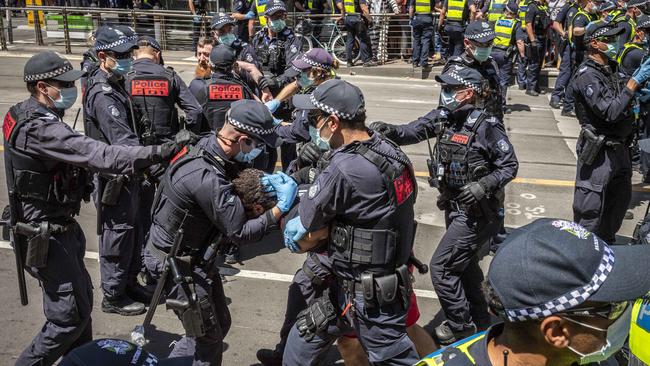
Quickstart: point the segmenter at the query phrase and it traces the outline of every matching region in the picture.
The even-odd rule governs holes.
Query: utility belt
[[[368,271],[361,273],[360,277],[353,280],[347,279],[340,279],[343,290],[352,298],[350,295],[359,294],[363,296],[365,304],[365,308],[369,309],[391,305],[398,301],[400,302],[405,310],[409,308],[411,295],[413,291],[412,285],[413,281],[412,275],[408,269],[408,265],[404,264],[396,269],[394,273],[382,275],[373,273]]]
[[[451,20],[446,20],[445,23],[445,25],[453,25],[461,27],[465,28],[464,27],[466,26],[466,22],[465,21]]]
[[[47,262],[49,247],[49,240],[52,234],[62,234],[72,229],[77,223],[73,220],[60,223],[52,223],[45,221],[38,223],[28,223],[18,222],[13,228],[14,234],[24,236],[27,240],[27,247],[25,259],[25,265],[29,267],[42,268],[46,266]]]
[[[607,137],[604,135],[598,135],[590,129],[583,126],[578,137],[579,141],[584,141],[578,159],[586,165],[592,165],[602,148],[618,149],[626,146],[623,142]]]
[[[316,286],[321,286],[326,282],[321,278],[309,267],[307,259],[303,263],[302,268],[303,272],[307,277],[310,281],[310,282]],[[314,261],[317,265],[321,265],[320,261],[317,255],[312,252],[308,252],[309,259]]]
[[[328,247],[329,255],[335,260],[346,262],[351,264],[370,265],[375,265],[380,266],[394,263],[396,257],[397,245],[397,233],[391,230],[383,229],[380,230],[356,228],[352,226],[335,223],[330,230],[330,243]]]
[[[116,206],[119,202],[119,198],[124,185],[131,181],[137,179],[131,176],[118,174],[108,174],[102,173],[99,174],[100,184],[102,187],[101,192],[101,204],[108,206]]]

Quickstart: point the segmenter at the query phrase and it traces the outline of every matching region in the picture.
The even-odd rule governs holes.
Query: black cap
[[[119,339],[98,339],[76,348],[65,356],[59,365],[64,366],[84,366],[88,365],[99,366],[112,366],[119,365],[148,366],[154,365],[161,366],[174,366],[191,365],[193,357],[183,357],[164,359],[160,359],[138,346],[132,343]]]
[[[219,12],[213,16],[211,24],[211,29],[213,30],[217,30],[228,24],[234,25],[236,24],[236,20],[229,14],[221,12]]]
[[[613,1],[606,1],[608,0],[598,3],[601,5],[598,5],[598,11],[609,11],[617,8],[618,7],[616,3]]]
[[[230,67],[235,63],[236,59],[236,54],[234,50],[230,47],[224,44],[220,44],[213,48],[210,54],[210,62],[212,65],[212,67]]]
[[[646,0],[628,0],[626,4],[628,8],[633,7],[641,8],[645,8],[647,4],[646,5]]]
[[[268,108],[262,103],[258,101],[245,99],[232,103],[226,117],[229,124],[239,131],[256,140],[264,143],[270,147],[275,148],[281,140],[275,131],[274,119]]]
[[[280,0],[269,0],[266,5],[265,11],[264,14],[266,16],[270,16],[274,14],[279,11],[283,11],[285,12],[287,11],[286,6],[284,2]]]
[[[636,21],[636,25],[637,29],[646,29],[650,28],[650,16],[644,14],[640,16],[639,16]]]
[[[138,47],[133,38],[133,34],[128,35],[122,30],[108,26],[101,26],[96,32],[94,49],[97,51],[112,51],[118,53],[125,53],[133,49]]]
[[[135,29],[130,26],[126,25],[118,24],[120,25],[114,25],[113,27],[118,30],[124,33],[128,39],[132,41],[132,42],[136,42],[138,38],[138,34],[136,33]]]
[[[294,95],[292,99],[293,104],[296,108],[308,110],[319,109],[329,114],[337,115],[337,117],[349,120],[353,118],[359,113],[365,113],[365,102],[363,94],[359,88],[346,81],[339,79],[331,79],[318,86],[312,94],[302,94]]]
[[[464,38],[481,43],[485,43],[490,42],[494,40],[496,36],[495,32],[488,22],[484,21],[473,21],[468,24],[464,34]]]
[[[326,70],[331,70],[333,66],[333,56],[323,48],[313,48],[300,56],[295,58],[291,63],[291,67],[284,72],[287,77],[294,77],[304,70],[306,70],[312,67],[319,67]]]
[[[51,79],[66,82],[76,81],[86,73],[80,70],[74,70],[72,65],[69,61],[53,51],[45,51],[34,55],[27,61],[24,67],[24,82],[30,82]]]
[[[586,27],[584,40],[587,41],[598,38],[603,37],[610,37],[618,35],[624,32],[624,28],[616,26],[618,24],[608,22],[603,20],[598,20],[590,22]]]
[[[435,80],[446,86],[464,86],[469,87],[480,93],[485,87],[487,81],[480,72],[473,68],[464,65],[454,64],[449,67],[445,73],[435,76]]]
[[[650,245],[634,245],[628,246],[618,245],[610,246],[595,235],[576,223],[560,219],[539,219],[512,232],[500,247],[490,265],[488,280],[504,307],[506,317],[513,322],[539,319],[574,308],[587,301],[610,303],[632,300],[642,297],[650,290],[650,271],[644,270],[650,262]]]
[[[519,9],[519,6],[517,1],[509,1],[506,5],[506,9],[511,12],[515,14],[517,14]]]
[[[149,46],[153,48],[158,52],[162,52],[162,47],[154,37],[143,35],[144,36],[139,36],[138,40],[138,44],[141,45],[145,45]]]

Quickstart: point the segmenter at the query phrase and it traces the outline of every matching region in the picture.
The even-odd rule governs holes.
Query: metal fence
[[[102,25],[124,24],[133,27],[137,33],[154,36],[161,44],[164,50],[192,51],[193,39],[208,36],[212,15],[194,16],[185,11],[100,8],[33,6],[24,7],[0,7],[0,11],[5,17],[0,16],[0,41],[2,50],[7,50],[9,45],[16,43],[44,46],[64,46],[66,53],[72,53],[72,46],[89,46],[88,40],[93,30]],[[411,28],[406,14],[372,14],[373,21],[369,31],[372,42],[373,53],[378,62],[383,64],[391,61],[410,58],[412,48],[411,43]],[[342,33],[345,38],[345,30],[341,22],[336,23],[340,15],[308,15],[304,13],[289,12],[287,22],[291,26],[297,26],[299,31],[304,20],[309,18],[312,24],[316,24],[318,29],[311,35],[305,35],[314,47],[323,47],[344,52],[344,45],[341,40],[335,41],[336,36]]]

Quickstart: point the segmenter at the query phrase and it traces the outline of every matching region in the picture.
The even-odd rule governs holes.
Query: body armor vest
[[[620,53],[617,59],[617,62],[619,66],[620,66],[627,53],[633,49],[636,49],[643,50],[643,48],[641,45],[634,43],[626,43],[623,49]]]
[[[179,130],[178,114],[175,105],[174,71],[168,67],[163,75],[138,75],[134,70],[125,76],[125,87],[130,96],[133,103],[136,121],[138,125],[139,139],[143,145],[155,145],[171,139]]]
[[[444,173],[442,173],[441,188],[447,188],[455,191],[459,190],[468,183],[473,182],[490,173],[487,162],[484,157],[472,150],[471,146],[475,139],[476,132],[481,124],[487,117],[486,113],[478,109],[470,113],[460,130],[456,130],[451,125],[447,124],[438,137],[435,149],[434,158],[438,165],[444,169]]]
[[[494,47],[504,50],[508,49],[510,47],[512,38],[513,31],[517,23],[517,19],[510,19],[503,17],[497,21],[494,28],[496,35],[496,37],[493,43]]]
[[[7,178],[9,182],[13,181],[15,191],[22,202],[31,202],[42,205],[55,206],[58,211],[62,206],[67,213],[73,216],[79,213],[80,204],[83,199],[89,199],[92,188],[89,172],[82,168],[41,157],[28,154],[15,149],[15,140],[19,130],[29,121],[39,117],[33,113],[22,108],[22,102],[11,107],[4,119],[3,126],[5,153],[5,158],[11,161],[12,171],[7,173],[13,175]]]
[[[519,10],[518,17],[521,22],[523,28],[527,27],[526,26],[526,21],[525,19],[526,13],[528,9],[529,0],[520,0],[518,6],[519,6]]]
[[[501,18],[501,17],[504,12],[507,0],[492,0],[489,7],[488,14],[488,21],[491,22],[495,22]]]
[[[213,131],[224,126],[226,113],[229,109],[232,103],[238,100],[247,99],[254,99],[254,94],[246,84],[240,79],[236,77],[227,75],[219,75],[212,78],[209,84],[207,84],[204,90],[206,102],[203,107],[204,113],[207,118],[210,130]]]
[[[540,37],[547,37],[546,33],[551,23],[551,19],[550,19],[548,6],[537,3],[537,12],[534,19],[533,29],[535,34]]]
[[[85,134],[89,137],[107,144],[112,144],[102,131],[99,126],[99,122],[93,117],[87,115],[84,110],[84,128]],[[88,96],[92,90],[92,89],[96,87],[109,88],[113,89],[113,92],[118,92],[104,76],[98,73],[87,80],[87,90],[82,97],[84,109],[85,110],[86,103]],[[133,122],[134,120],[132,104],[127,93],[121,86],[117,86],[117,88],[122,89],[122,93],[126,94],[127,102],[127,117],[129,126],[133,129],[136,134],[138,134],[138,130]]]
[[[466,12],[465,11],[465,7],[467,3],[467,0],[448,0],[447,15],[446,13],[447,20],[452,21],[459,22],[463,22],[467,20],[465,17]]]
[[[332,260],[358,272],[369,271],[379,274],[393,274],[396,268],[406,263],[411,253],[415,234],[414,213],[414,205],[417,194],[417,186],[412,166],[406,155],[394,143],[384,139],[383,141],[394,147],[394,152],[388,153],[367,143],[361,142],[350,148],[374,165],[382,175],[389,197],[389,204],[394,207],[394,211],[390,214],[375,222],[363,224],[341,220],[334,224],[330,234],[329,252]]]
[[[258,19],[262,28],[266,26],[267,23],[264,14],[266,6],[268,0],[255,0],[255,4],[257,13],[258,15]]]

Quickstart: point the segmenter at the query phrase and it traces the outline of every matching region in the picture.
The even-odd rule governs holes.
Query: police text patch
[[[238,100],[243,99],[243,88],[241,85],[233,84],[213,84],[209,86],[209,100]]]

